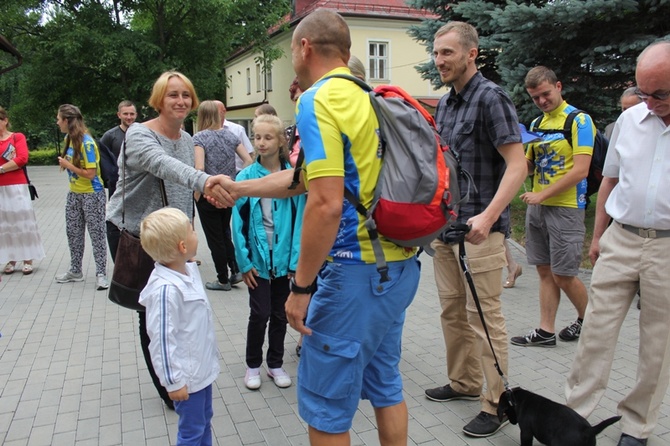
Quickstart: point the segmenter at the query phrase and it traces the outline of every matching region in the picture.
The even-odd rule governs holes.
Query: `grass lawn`
[[[523,246],[525,246],[525,225],[526,205],[519,197],[525,190],[523,186],[511,203],[511,211],[512,239]],[[586,228],[585,239],[583,248],[581,268],[591,269],[592,265],[588,257],[588,251],[590,246],[593,233],[593,229],[595,213],[595,206],[597,195],[591,196],[591,203],[586,210],[585,221]],[[525,188],[531,189],[530,177],[525,183]]]

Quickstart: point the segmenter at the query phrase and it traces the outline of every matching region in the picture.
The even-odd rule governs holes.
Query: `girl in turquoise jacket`
[[[290,376],[282,369],[287,320],[284,306],[289,294],[289,281],[296,268],[299,249],[300,232],[305,199],[305,195],[283,199],[244,197],[237,200],[233,213],[233,235],[236,259],[245,283],[248,287],[250,312],[247,333],[245,386],[254,390],[261,386],[260,367],[263,361],[263,345],[268,324],[268,348],[266,360],[267,373],[278,387],[288,387],[292,384]],[[241,171],[237,176],[237,180],[258,179],[277,171],[289,168],[287,145],[282,122],[277,116],[260,115],[253,122],[254,143],[257,157],[254,163]]]

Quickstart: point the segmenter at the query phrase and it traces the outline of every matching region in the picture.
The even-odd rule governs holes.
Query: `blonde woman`
[[[194,168],[194,149],[192,137],[182,129],[185,118],[198,107],[199,102],[193,84],[184,74],[174,71],[166,71],[154,83],[148,104],[158,113],[158,117],[142,123],[134,123],[127,129],[125,154],[121,153],[119,163],[125,163],[125,172],[121,171],[116,191],[110,200],[107,212],[107,220],[118,228],[126,230],[139,237],[141,222],[148,214],[163,207],[159,179],[164,181],[169,206],[180,209],[188,216],[193,216],[193,190],[216,197],[220,203],[232,202],[230,198],[218,190],[217,185],[224,178],[214,178]],[[149,347],[150,339],[147,333],[145,312],[138,312],[140,341],[145,360],[154,385],[162,399],[169,408],[174,409],[174,405],[153,368]],[[109,242],[112,258],[115,258],[119,238],[110,237]],[[122,218],[123,210],[124,193],[125,197],[125,216]]]
[[[241,142],[231,131],[221,128],[221,120],[216,101],[203,101],[198,110],[198,126],[200,131],[194,135],[193,139],[195,147],[195,167],[211,175],[223,174],[233,178],[235,174],[235,153],[243,160],[245,166],[252,162],[248,152]],[[228,235],[232,213],[231,208],[216,208],[196,192],[196,203],[201,222],[212,257],[217,275],[217,280],[206,283],[206,289],[228,291],[232,289],[232,285],[243,281],[235,260],[234,244]],[[230,266],[230,277],[228,270]]]

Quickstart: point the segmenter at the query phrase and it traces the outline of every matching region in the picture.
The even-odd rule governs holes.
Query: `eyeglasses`
[[[660,101],[664,101],[670,98],[670,90],[666,91],[652,93],[650,94],[642,92],[639,88],[635,88],[635,94],[643,101],[647,101],[650,97]]]

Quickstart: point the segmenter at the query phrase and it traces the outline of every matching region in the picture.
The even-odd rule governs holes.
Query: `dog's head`
[[[516,425],[517,423],[517,417],[516,408],[514,402],[514,392],[520,388],[516,388],[509,390],[507,390],[501,394],[499,399],[497,411],[497,416],[502,423],[504,415],[508,415],[507,416],[511,424]]]

